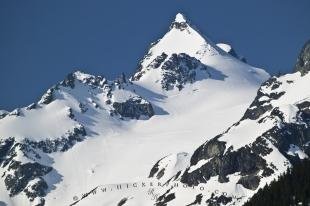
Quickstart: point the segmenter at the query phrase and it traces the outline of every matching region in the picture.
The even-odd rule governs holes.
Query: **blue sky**
[[[291,71],[301,47],[310,37],[310,0],[233,0],[159,0],[155,1],[129,0],[98,1],[90,0],[30,0],[26,1],[2,0],[0,4],[0,95],[0,109],[12,110],[13,108],[25,106],[37,100],[49,87],[63,79],[66,74],[79,68],[89,73],[103,75],[111,79],[115,78],[123,71],[128,75],[132,74],[138,62],[144,54],[150,43],[161,37],[167,30],[177,12],[182,12],[203,33],[215,42],[225,42],[231,44],[239,54],[244,55],[250,64],[264,68],[270,73],[285,72]]]

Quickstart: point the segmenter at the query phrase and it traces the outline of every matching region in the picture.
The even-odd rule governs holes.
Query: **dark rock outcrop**
[[[200,205],[201,204],[203,195],[202,194],[198,194],[197,196],[196,194],[196,197],[194,201],[194,202],[191,203],[185,206],[189,206]]]
[[[161,169],[161,171],[159,171],[160,167],[159,169],[159,163],[166,157],[162,158],[158,161],[156,163],[152,168],[149,175],[149,178],[155,177],[156,174],[156,178],[159,179],[164,175],[164,169]]]
[[[123,206],[128,200],[128,198],[125,198],[121,199],[119,203],[118,202],[117,206]]]
[[[50,90],[49,88],[45,94],[44,94],[39,102],[39,104],[47,104],[51,103],[54,99],[54,95],[53,94],[55,89],[54,88],[50,88]]]
[[[154,111],[152,106],[151,103],[148,102],[140,97],[133,97],[124,102],[114,102],[113,105],[112,105],[114,109],[116,114],[118,114],[122,117],[124,117],[134,119],[138,119],[142,116],[148,117],[149,118],[153,116],[154,115]]]
[[[175,200],[175,195],[174,193],[170,193],[170,189],[168,190],[162,195],[158,197],[156,201],[155,206],[167,206],[167,203],[173,200],[174,198]]]
[[[42,177],[38,177],[40,178],[35,179],[33,183],[33,184],[28,185],[27,188],[24,189],[24,191],[27,197],[32,201],[37,197],[44,197],[48,188],[48,186],[44,179]]]
[[[36,149],[39,149],[46,153],[50,153],[59,151],[63,152],[66,151],[72,147],[75,143],[83,141],[85,139],[86,133],[85,128],[81,125],[80,125],[76,127],[72,131],[66,134],[65,136],[51,140],[52,139],[47,139],[39,141],[34,141],[27,139],[24,140],[24,143]]]
[[[197,59],[186,54],[182,53],[178,54],[172,54],[170,58],[166,61],[164,62],[162,67],[161,67],[163,71],[163,78],[161,82],[162,88],[166,90],[174,89],[174,85],[175,86],[180,90],[184,87],[184,84],[189,83],[193,83],[196,77],[196,70],[202,70],[206,71],[207,70],[207,66],[203,64]]]
[[[310,39],[303,47],[301,52],[298,57],[297,62],[294,69],[295,72],[299,71],[303,75],[304,75],[310,71]]]
[[[197,185],[200,183],[205,183],[213,176],[218,176],[218,181],[222,183],[230,181],[226,175],[233,174],[239,172],[241,176],[246,176],[254,174],[257,174],[260,170],[265,171],[270,171],[271,169],[266,162],[262,157],[266,153],[266,149],[259,149],[258,143],[262,148],[263,146],[260,141],[255,141],[252,145],[248,145],[237,150],[233,152],[232,148],[226,148],[225,143],[220,141],[216,138],[214,138],[197,149],[194,153],[191,160],[191,165],[197,164],[199,160],[209,159],[209,161],[196,170],[189,172],[189,168],[185,171],[181,178],[181,182],[188,185],[192,186]],[[226,153],[224,151],[227,149]],[[255,148],[254,150],[251,148]]]
[[[76,72],[68,74],[67,76],[59,85],[66,87],[69,87],[73,89],[75,86],[75,81],[78,81],[88,85],[94,88],[98,87],[102,88],[106,83],[107,85],[107,80],[103,77],[101,76],[87,75],[84,73],[80,71],[76,71]],[[84,77],[82,78],[79,76],[83,75]]]
[[[216,196],[213,192],[210,199],[209,197],[209,199],[205,202],[209,205],[207,206],[219,206],[226,205],[230,202],[232,201],[232,197],[227,197],[224,195]]]
[[[165,61],[168,56],[167,54],[163,52],[163,53],[155,58],[148,66],[148,67],[156,69],[160,67],[161,64]]]
[[[286,93],[284,92],[272,92],[268,93],[264,92],[265,89],[269,89],[272,91],[278,88],[279,88],[282,83],[276,80],[278,79],[274,77],[272,77],[261,85],[260,89],[258,91],[256,96],[254,100],[246,111],[241,120],[247,119],[254,120],[258,119],[260,117],[268,111],[269,111],[273,108],[271,104],[269,103],[273,100],[274,100],[278,99]],[[264,97],[263,101],[262,97]]]
[[[14,138],[8,138],[0,141],[0,166],[6,169],[6,172],[1,175],[4,180],[5,185],[11,197],[16,195],[22,192],[24,192],[31,202],[38,197],[45,197],[48,186],[43,177],[54,169],[51,167],[37,162],[41,157],[35,149],[28,145],[22,143],[16,142]],[[16,159],[18,154],[24,155],[25,159],[29,159],[29,162],[22,162]],[[42,205],[44,205],[44,199],[41,200]]]
[[[8,138],[6,139],[0,139],[0,166],[1,166],[3,162],[7,159],[7,156],[15,142],[14,138]]]
[[[187,27],[188,29],[188,25],[187,22],[183,21],[185,22],[174,22],[171,24],[170,29],[176,28],[177,29],[181,30],[182,31],[186,29]]]
[[[51,140],[48,139],[37,142],[26,138],[22,141],[18,142],[13,138],[0,139],[0,166],[6,170],[2,175],[6,187],[11,197],[17,195],[22,192],[28,197],[31,202],[35,200],[42,206],[45,204],[44,197],[48,189],[48,185],[44,178],[44,176],[54,170],[50,165],[45,165],[40,161],[43,159],[48,159],[47,154],[58,151],[65,151],[72,147],[75,143],[83,140],[86,132],[83,126],[79,125],[62,137]],[[19,160],[20,155],[23,155],[23,161]]]
[[[7,116],[9,112],[2,110],[0,110],[0,119],[2,119]]]
[[[244,187],[251,190],[255,190],[259,185],[260,181],[260,177],[259,177],[256,175],[247,175],[249,176],[244,176],[239,179],[237,183],[237,184],[241,184]]]
[[[28,163],[22,164],[21,162],[15,161],[13,160],[10,164],[7,171],[13,171],[9,173],[11,174],[7,174],[4,181],[7,189],[9,192],[10,196],[12,196],[16,195],[24,190],[27,186],[29,182],[35,179],[43,176],[50,172],[52,169],[51,167],[42,165],[36,162],[34,163]],[[44,196],[45,195],[45,191],[46,190],[42,191],[42,182],[40,187],[35,187],[32,189],[38,189],[38,191],[32,191],[35,192],[39,197],[42,192]],[[33,193],[30,198],[33,199]]]

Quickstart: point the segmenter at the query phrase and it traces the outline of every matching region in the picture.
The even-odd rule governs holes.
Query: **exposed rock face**
[[[50,88],[52,89],[47,90],[47,92],[43,95],[41,99],[38,103],[41,104],[47,104],[51,103],[54,99],[53,96],[54,88]]]
[[[72,130],[74,131],[69,132],[64,136],[60,138],[52,139],[54,140],[47,139],[40,141],[34,141],[27,139],[24,140],[24,143],[36,149],[39,149],[46,153],[50,153],[59,151],[63,152],[66,151],[73,146],[74,146],[75,143],[83,141],[86,135],[86,133],[85,129],[82,125],[78,125]]]
[[[14,196],[22,192],[24,192],[31,202],[36,198],[44,197],[46,195],[47,185],[42,177],[53,170],[53,168],[36,162],[37,159],[41,159],[41,156],[32,147],[25,144],[20,143],[16,142],[14,138],[8,138],[0,141],[0,167],[6,168],[6,172],[1,176],[4,180],[5,185],[8,191],[10,196]],[[22,162],[16,159],[21,152],[25,158],[31,160],[28,162]]]
[[[298,57],[297,62],[294,69],[295,72],[298,71],[303,75],[309,72],[310,70],[310,39],[304,46],[299,56]]]
[[[175,21],[171,24],[170,29],[174,28],[177,29],[181,30],[181,31],[185,30],[188,26],[188,22],[184,15],[180,13],[179,12],[176,16]]]
[[[149,118],[153,116],[154,114],[153,108],[151,104],[145,100],[144,100],[140,97],[133,97],[135,98],[131,98],[124,102],[115,102],[113,103],[113,107],[115,110],[115,112],[123,117],[134,119],[138,119],[142,116],[145,116]]]
[[[65,79],[59,84],[66,87],[71,87],[73,89],[75,86],[75,82],[74,84],[75,80],[75,76],[74,73],[69,73]]]
[[[196,197],[196,199],[194,200],[195,201],[185,206],[189,206],[200,205],[202,202],[203,195],[202,194],[198,194]]]
[[[155,206],[166,206],[168,202],[173,201],[171,200],[175,199],[175,195],[174,193],[170,193],[170,190],[167,190],[166,193],[165,193],[157,198],[157,200],[155,204]]]
[[[160,168],[160,163],[165,157],[161,159],[152,167],[152,168],[149,175],[149,178],[156,177],[158,179],[160,179],[164,174],[165,168]]]
[[[0,110],[0,119],[1,119],[7,116],[9,112],[8,112],[4,110]]]
[[[150,178],[156,178],[156,179],[161,181],[162,182],[168,182],[173,180],[177,178],[183,169],[184,169],[189,166],[189,162],[190,156],[188,153],[183,152],[175,154],[171,154],[159,160],[153,167],[150,172],[149,177]]]
[[[259,140],[253,143],[252,145],[240,148],[236,151],[232,151],[232,148],[226,148],[225,143],[220,141],[216,138],[209,141],[197,149],[194,153],[191,159],[191,165],[196,165],[199,161],[204,160],[210,160],[195,171],[186,170],[180,181],[191,186],[196,185],[200,183],[205,183],[213,176],[218,176],[218,180],[220,183],[229,182],[227,175],[233,174],[239,172],[242,177],[239,179],[244,179],[244,181],[239,180],[241,184],[250,184],[245,188],[257,189],[255,188],[259,185],[242,176],[248,176],[253,174],[257,174],[261,169],[263,173],[267,173],[272,169],[268,167],[266,161],[261,157],[269,153],[264,150],[266,146]],[[263,149],[259,149],[260,146]]]
[[[38,196],[43,197],[46,195],[46,190],[48,189],[48,185],[47,184],[42,177],[38,177],[40,178],[35,179],[31,185],[30,183],[24,191],[29,199],[32,201]]]
[[[148,66],[148,67],[156,69],[160,67],[161,64],[165,61],[168,56],[167,54],[163,52],[161,55],[156,57]]]
[[[119,206],[123,206],[128,200],[128,198],[124,198],[116,205]]]
[[[174,28],[178,29],[182,31],[186,29],[188,26],[187,22],[183,21],[184,22],[174,22],[171,24],[170,29]]]
[[[127,80],[124,73],[119,78],[114,81],[107,81],[104,77],[91,75],[78,71],[68,74],[65,79],[48,90],[42,97],[40,101],[38,102],[39,106],[35,103],[28,106],[26,110],[36,109],[38,107],[39,109],[45,105],[49,104],[60,97],[62,98],[64,91],[69,94],[73,93],[78,83],[80,87],[84,87],[90,95],[86,100],[79,102],[79,105],[80,113],[84,113],[88,111],[89,107],[93,107],[97,109],[103,109],[109,112],[112,116],[119,115],[121,119],[125,118],[138,119],[142,117],[149,118],[155,114],[151,103],[136,94],[134,89],[129,91],[128,88],[131,82]],[[158,68],[168,56],[164,53],[153,60],[149,67]],[[75,113],[77,111],[73,111],[72,108],[68,108],[68,117],[76,122]],[[104,104],[101,102],[97,102],[98,97],[93,94],[101,94],[105,96]],[[133,93],[127,97],[117,101],[122,92],[126,97],[128,92]],[[17,117],[20,113],[15,112]]]
[[[293,163],[302,159],[306,158],[310,156],[310,145],[308,144],[310,141],[310,132],[309,125],[310,127],[310,122],[307,120],[306,124],[283,123],[280,128],[278,127],[274,127],[265,133],[265,136],[271,140],[276,146],[283,155],[287,158]],[[297,151],[297,153],[287,153],[290,151],[291,145],[298,148],[301,151]],[[301,157],[300,154],[304,154]]]
[[[10,193],[10,197],[16,195],[24,190],[27,186],[29,182],[45,175],[51,171],[52,169],[51,167],[45,166],[38,163],[29,163],[23,164],[20,162],[16,161],[12,161],[9,166],[7,171],[11,172],[13,170],[13,174],[7,174],[4,181],[7,188]],[[32,189],[34,189],[31,194],[28,189],[28,193],[30,196],[30,200],[32,200],[37,196],[45,196],[45,190],[47,189],[46,184],[42,179],[40,182],[38,182],[37,186],[31,185]],[[42,189],[43,186],[43,191]]]
[[[107,81],[104,77],[100,76],[89,75],[84,73],[80,71],[76,71],[76,72],[68,74],[67,76],[59,85],[72,88],[72,90],[75,86],[75,81],[79,81],[90,86],[95,87],[103,87],[107,82]]]
[[[226,205],[233,200],[232,199],[231,197],[227,197],[224,195],[217,196],[213,194],[212,194],[211,198],[206,201],[208,202],[205,202],[209,205],[207,206],[217,206]]]
[[[41,98],[38,103],[41,104],[45,104],[45,105],[49,104],[55,100],[55,94],[60,88],[61,87],[68,87],[72,89],[74,89],[76,84],[76,82],[80,82],[84,84],[89,86],[94,89],[97,88],[104,88],[104,86],[108,84],[107,80],[104,77],[100,76],[89,75],[79,71],[75,71],[77,72],[69,73],[64,80],[47,90],[47,91]],[[33,109],[37,105],[29,105],[33,107],[28,109]]]
[[[8,138],[6,139],[1,139],[0,142],[0,164],[1,166],[2,162],[6,160],[6,156],[7,156],[14,143],[14,138]]]
[[[28,197],[31,202],[35,201],[41,203],[38,205],[44,205],[45,203],[43,197],[45,196],[49,186],[43,177],[54,170],[51,166],[42,164],[41,159],[49,159],[48,154],[57,151],[65,151],[72,147],[77,142],[82,141],[86,133],[83,126],[79,125],[63,137],[57,139],[51,140],[48,139],[37,142],[32,140],[26,139],[22,142],[18,142],[13,138],[0,139],[0,167],[5,168],[6,172],[1,176],[9,193],[12,197],[23,192]],[[19,161],[22,155],[24,161]]]
[[[284,91],[280,92],[274,92],[272,91],[276,90],[282,83],[276,80],[278,79],[274,77],[272,77],[261,85],[260,89],[258,91],[256,96],[254,100],[246,111],[243,117],[242,116],[242,120],[247,119],[255,120],[259,118],[259,117],[272,109],[272,107],[270,103],[271,100],[275,100],[280,98],[281,96],[285,94],[285,92]],[[267,93],[263,91],[270,88],[271,92]]]
[[[196,80],[197,72],[200,70],[205,72],[206,76],[209,76],[206,65],[202,64],[199,60],[184,53],[177,54],[175,53],[169,56],[164,52],[158,56],[147,66],[147,70],[154,69],[162,69],[162,74],[161,85],[164,90],[170,90],[175,87],[181,90],[186,83],[192,83]],[[142,70],[142,64],[136,73],[132,78],[132,80],[137,81],[142,77],[146,70]]]
[[[246,188],[251,190],[255,190],[259,185],[260,181],[260,177],[256,175],[247,175],[249,176],[244,176],[239,179],[238,184],[240,184],[244,186]]]
[[[166,90],[169,90],[174,88],[174,86],[178,88],[180,91],[184,86],[184,84],[189,83],[193,83],[196,77],[196,71],[198,70],[202,70],[206,71],[208,67],[203,64],[197,59],[186,54],[182,53],[180,54],[172,54],[172,55],[167,61],[163,63],[162,69],[163,71],[162,88]]]

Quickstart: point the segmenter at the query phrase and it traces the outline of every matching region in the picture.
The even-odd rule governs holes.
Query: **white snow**
[[[228,53],[232,50],[232,47],[230,45],[223,43],[219,43],[215,45],[217,46],[223,50]]]
[[[219,138],[220,141],[224,141],[227,142],[226,146],[228,149],[231,145],[232,146],[234,150],[238,150],[240,148],[253,142],[258,137],[263,134],[266,130],[270,129],[274,124],[274,121],[268,119],[264,124],[260,124],[256,121],[248,120],[241,121],[239,125],[231,127],[229,131]]]
[[[186,22],[186,19],[183,14],[179,13],[178,13],[175,18],[175,22],[182,23],[182,22]]]
[[[161,160],[160,161],[158,166],[159,170],[158,172],[164,169],[164,177],[163,175],[160,179],[160,181],[164,183],[170,179],[174,176],[180,171],[186,169],[190,164],[190,156],[188,153],[182,152],[183,153],[173,154],[169,155]],[[155,178],[156,180],[156,176],[155,174]]]
[[[210,161],[210,159],[205,159],[198,161],[195,165],[191,166],[189,170],[188,169],[188,173],[190,173],[200,168],[204,165]]]
[[[65,101],[61,100],[57,100],[42,108],[39,108],[35,110],[29,110],[23,109],[21,110],[22,114],[21,116],[8,116],[0,120],[0,138],[13,137],[20,139],[27,138],[36,140],[49,139],[53,139],[61,136],[74,127],[76,123],[70,119],[67,115],[67,111]]]

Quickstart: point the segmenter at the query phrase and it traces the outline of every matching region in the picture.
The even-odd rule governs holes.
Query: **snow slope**
[[[100,185],[140,182],[146,180],[154,163],[166,155],[186,152],[190,155],[199,145],[223,131],[240,118],[254,97],[261,83],[270,76],[264,71],[246,64],[222,50],[192,27],[182,14],[177,14],[176,18],[165,35],[151,47],[146,56],[141,60],[139,68],[129,81],[123,77],[111,82],[100,76],[89,75],[79,71],[69,75],[66,79],[48,90],[39,102],[18,110],[0,120],[0,140],[2,141],[4,154],[2,158],[6,161],[0,162],[0,173],[6,173],[1,179],[0,188],[6,187],[8,191],[1,190],[0,199],[5,201],[7,205],[69,205],[82,194]],[[10,178],[20,178],[16,172],[24,165],[31,169],[37,161],[40,165],[38,175],[23,177],[21,184],[7,183]],[[170,162],[175,162],[176,166],[169,169],[172,176],[183,167],[188,166],[189,162],[178,162],[179,155],[171,157]],[[26,194],[37,186],[39,181],[40,190],[35,190],[33,200]],[[111,205],[113,197],[105,197],[103,205]],[[17,167],[9,167],[15,162],[23,162]],[[98,205],[95,201],[85,205]],[[29,156],[29,151],[37,155]],[[15,191],[12,198],[7,197]],[[6,142],[9,137],[15,138]],[[17,156],[11,155],[17,152]]]
[[[120,185],[98,185],[90,195],[76,201],[76,205],[85,205],[96,204],[100,201],[105,205],[116,205],[122,203],[121,205],[165,205],[169,206],[192,205],[242,205],[260,188],[277,178],[290,167],[299,161],[309,158],[310,152],[310,92],[306,86],[310,80],[310,72],[301,76],[300,72],[292,73],[278,78],[273,77],[261,85],[254,100],[241,119],[219,135],[209,139],[192,153],[190,158],[187,153],[174,153],[159,159],[150,171],[148,179],[135,181],[136,187],[130,182]]]

